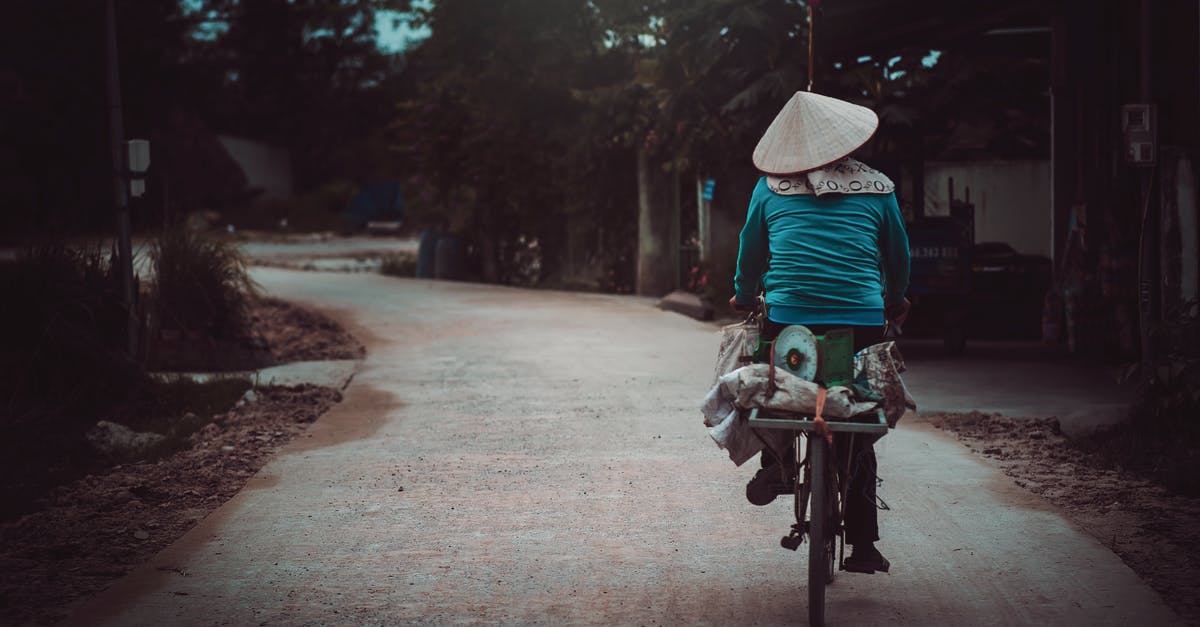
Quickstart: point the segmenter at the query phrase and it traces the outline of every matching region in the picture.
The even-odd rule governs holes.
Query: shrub
[[[233,245],[190,230],[179,228],[164,232],[155,241],[152,251],[154,282],[151,292],[153,323],[156,328],[199,334],[216,339],[231,339],[244,335],[248,325],[248,308],[250,299],[256,296],[258,290],[248,276],[244,259]]]
[[[81,413],[120,397],[143,376],[137,364],[125,352],[126,309],[121,303],[118,279],[108,256],[97,246],[72,247],[62,243],[32,247],[20,253],[15,261],[0,264],[0,287],[3,291],[5,304],[0,322],[0,400],[4,425],[32,421],[31,416],[61,416]]]
[[[203,381],[197,381],[184,377],[171,377],[154,381],[138,390],[122,408],[122,415],[111,417],[112,421],[120,423],[136,431],[146,431],[168,436],[174,445],[182,445],[181,441],[200,427],[211,422],[215,415],[228,411],[253,385],[252,381],[244,376],[219,376]],[[180,419],[187,414],[194,415],[195,421],[189,423]]]
[[[98,246],[71,246],[63,243],[26,248],[14,261],[0,263],[0,288],[3,292],[3,303],[0,307],[0,426],[5,432],[0,441],[0,518],[21,512],[46,486],[75,477],[79,460],[86,455],[82,435],[106,409],[125,400],[148,380],[137,363],[125,353],[126,313],[111,260]]]
[[[385,275],[403,277],[416,277],[417,260],[415,255],[407,253],[392,253],[384,256],[381,261],[380,272]]]
[[[1200,423],[1195,419],[1200,410],[1197,390],[1200,385],[1200,371],[1192,370],[1174,381],[1160,382],[1147,387],[1142,396],[1133,406],[1129,419],[1084,438],[1078,445],[1084,450],[1098,453],[1114,465],[1154,481],[1177,493],[1192,497],[1200,497]]]

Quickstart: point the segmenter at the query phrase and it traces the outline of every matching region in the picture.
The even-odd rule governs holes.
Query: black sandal
[[[855,545],[851,556],[845,559],[842,567],[844,571],[866,574],[873,574],[877,572],[887,573],[890,568],[890,562],[872,545]]]

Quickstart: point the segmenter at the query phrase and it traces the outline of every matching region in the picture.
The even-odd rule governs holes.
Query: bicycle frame
[[[844,553],[843,516],[849,482],[849,459],[843,472],[835,472],[835,452],[822,436],[817,423],[811,417],[797,414],[768,414],[754,407],[747,418],[751,429],[783,429],[795,432],[794,451],[797,472],[794,489],[796,522],[793,526],[793,537],[805,533],[809,540],[809,623],[818,626],[824,624],[824,589],[833,579],[834,571],[840,568]],[[836,433],[875,435],[886,434],[889,428],[882,408],[876,412],[874,422],[825,421],[824,426]],[[808,441],[804,458],[800,457],[802,439]],[[810,502],[813,508],[810,513],[806,511]]]
[[[797,470],[794,487],[796,523],[792,527],[792,533],[781,541],[785,548],[795,550],[806,535],[809,539],[809,624],[816,626],[824,625],[824,587],[833,581],[834,571],[841,568],[844,557],[843,510],[849,487],[849,476],[851,460],[847,459],[845,471],[838,473],[834,467],[836,453],[819,434],[830,432],[851,434],[851,447],[857,434],[880,436],[887,433],[889,426],[882,408],[877,410],[874,420],[859,422],[825,420],[821,426],[810,416],[798,414],[772,414],[753,407],[748,417],[750,429],[786,429],[794,432],[794,462]],[[765,316],[765,300],[760,294],[746,321],[757,321],[761,330]],[[884,336],[899,335],[899,327],[889,323]],[[808,441],[804,458],[800,457],[802,439]],[[771,450],[771,455],[782,462],[779,452]],[[806,512],[809,503],[813,503],[813,512]],[[837,555],[840,541],[841,557]],[[814,536],[823,538],[814,542]]]

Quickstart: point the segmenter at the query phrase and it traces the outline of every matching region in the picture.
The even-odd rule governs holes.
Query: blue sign
[[[706,201],[712,201],[715,184],[715,179],[709,178],[710,179],[705,179],[703,184],[702,199]]]

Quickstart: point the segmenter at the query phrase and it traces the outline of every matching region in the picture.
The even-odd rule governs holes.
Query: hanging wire
[[[808,61],[807,65],[808,81],[806,90],[812,93],[814,83],[814,9],[819,0],[809,0],[808,5]]]

